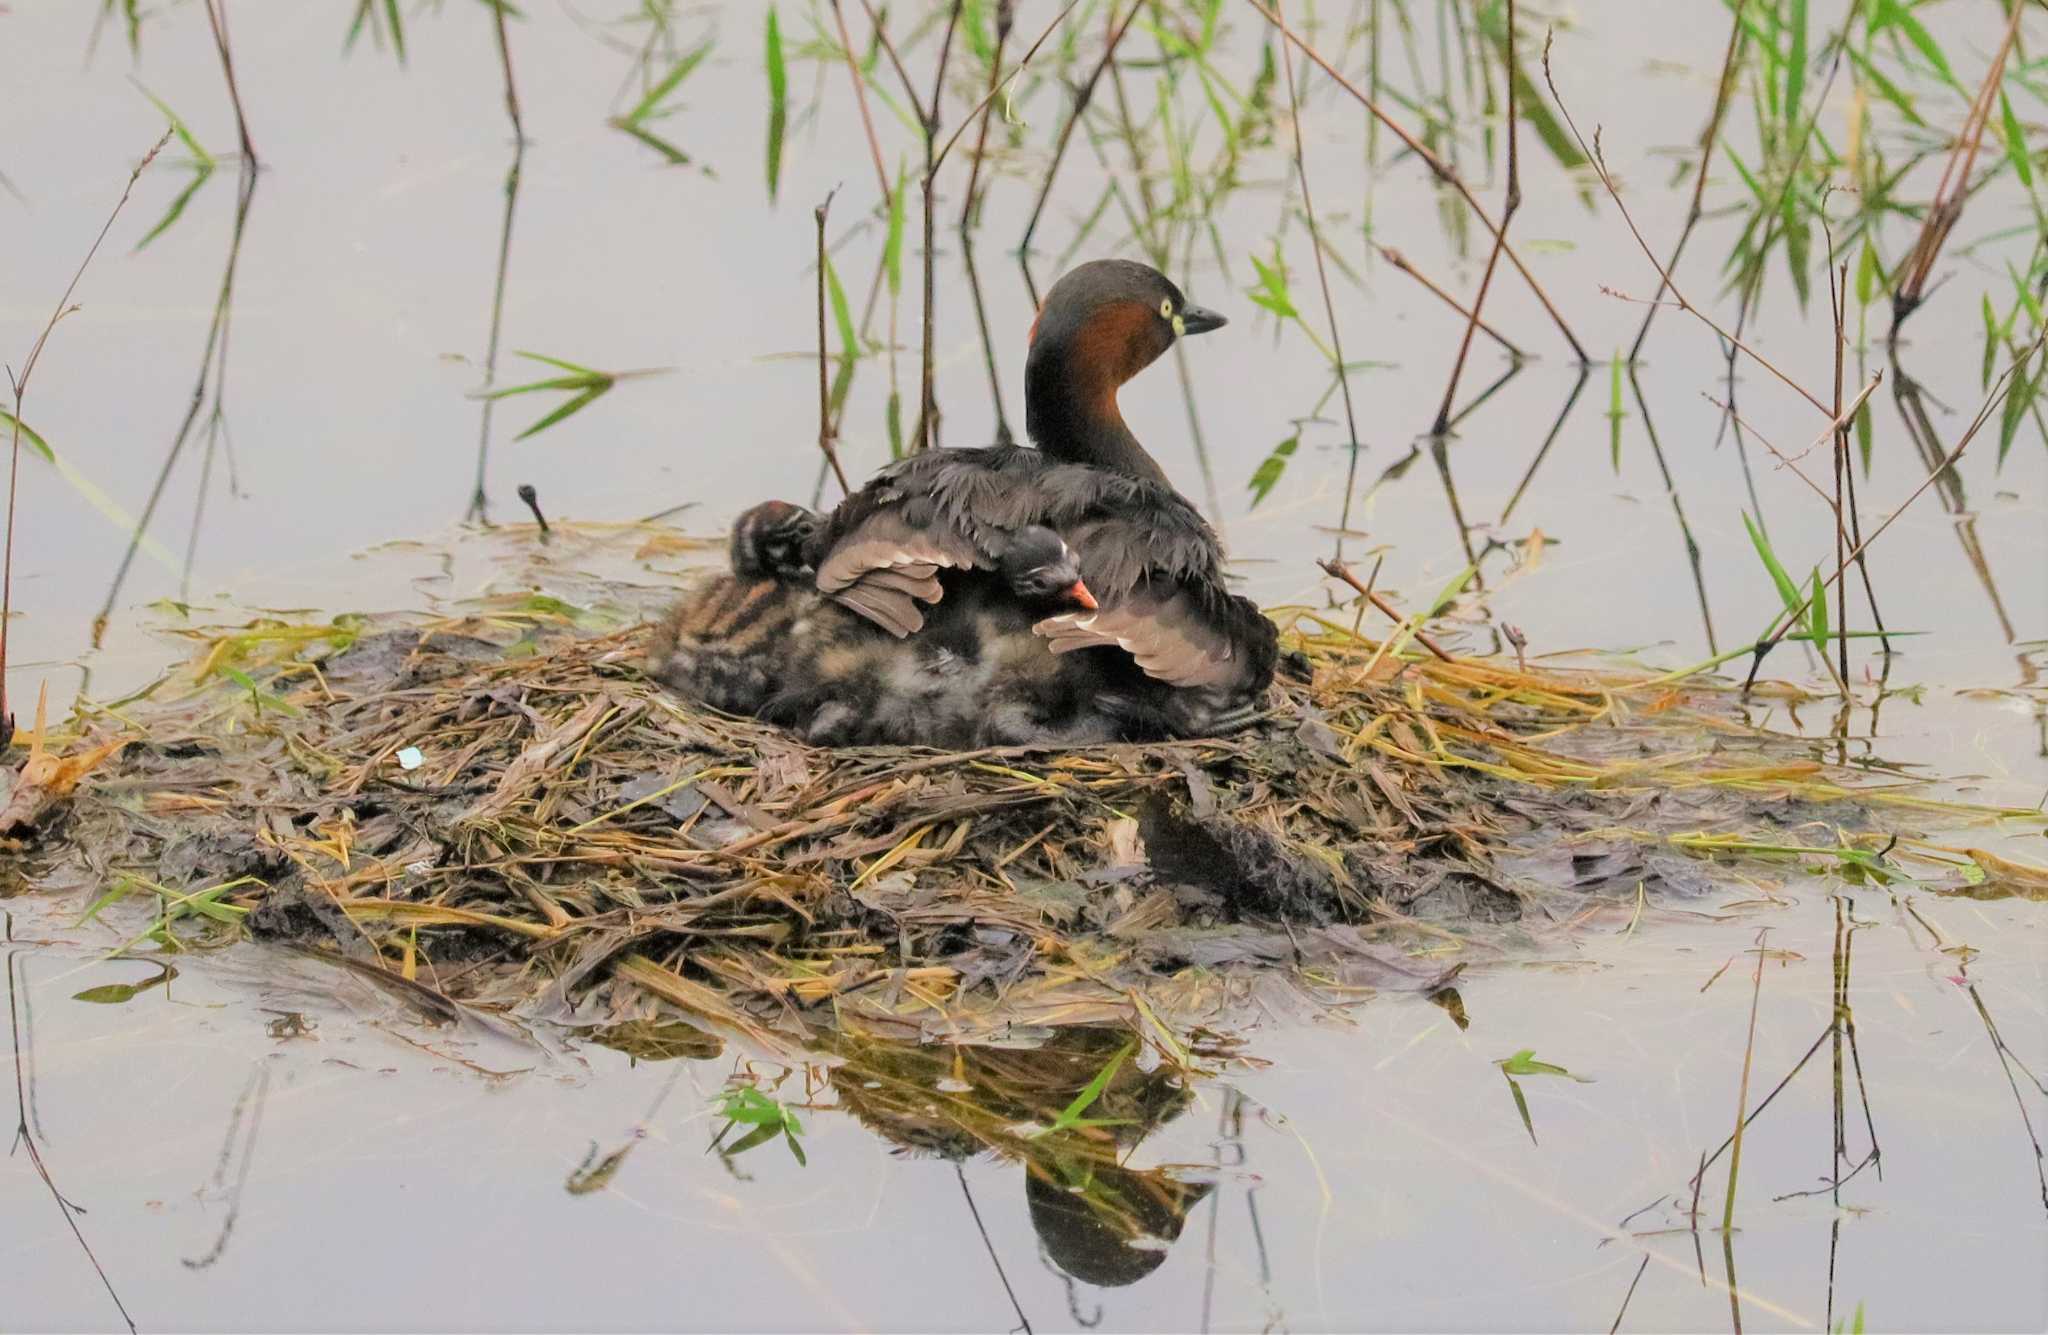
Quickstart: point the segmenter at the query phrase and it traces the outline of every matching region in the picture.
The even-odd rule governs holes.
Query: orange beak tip
[[[1097,601],[1083,581],[1077,580],[1066,591],[1066,596],[1072,601],[1089,610],[1096,610],[1099,606]]]

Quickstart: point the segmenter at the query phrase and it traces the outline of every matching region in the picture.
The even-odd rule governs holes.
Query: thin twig
[[[996,38],[990,64],[989,87],[978,117],[969,117],[978,121],[977,139],[970,167],[970,175],[960,216],[959,228],[963,235],[963,240],[973,221],[977,200],[980,173],[986,150],[989,125],[993,110],[992,98],[1002,85],[1002,67],[1004,50],[1014,23],[1014,0],[999,0],[996,17]]]
[[[1359,582],[1346,563],[1336,560],[1319,560],[1318,564],[1327,574],[1346,583],[1379,610],[1398,623],[1406,619],[1402,613],[1373,589]],[[1417,626],[1412,633],[1414,638],[1440,660],[1448,663],[1457,661]]]
[[[2028,0],[2012,0],[2008,25],[1934,193],[1920,233],[1900,270],[1903,276],[1894,290],[1892,336],[1895,340],[1901,323],[1926,299],[1926,285],[1944,243],[1958,221],[1970,191],[1968,185],[1970,173],[1978,156],[2002,79],[2003,70],[2017,36],[2020,20]]]
[[[936,272],[935,179],[943,154],[934,153],[946,67],[964,0],[953,0],[938,57],[930,101],[920,114],[925,148],[925,170],[922,180],[923,287],[921,381],[921,395],[916,448],[921,451],[935,447],[937,439],[937,419],[935,362],[936,350]]]
[[[867,101],[864,75],[854,52],[842,9],[840,0],[831,0],[831,7],[840,37],[841,45],[852,80],[859,111],[876,172],[884,209],[889,209],[892,198],[892,190]]]
[[[35,341],[18,375],[8,371],[14,407],[13,414],[4,545],[4,558],[0,558],[0,749],[11,743],[14,731],[14,716],[7,706],[6,681],[9,627],[11,619],[11,577],[22,426],[23,401],[27,385],[49,337],[59,321],[72,308],[71,297],[143,171],[147,169],[172,135],[168,127],[132,170],[122,192]]]
[[[1715,145],[1731,98],[1745,31],[1745,0],[1735,0],[1730,32],[1717,88],[1717,95],[1708,124],[1700,140],[1700,156],[1685,222],[1668,260],[1662,267],[1663,273],[1675,270],[1689,239],[1703,215],[1703,194]],[[1638,360],[1666,287],[1665,281],[1660,278],[1660,284],[1628,353],[1628,361],[1632,363]]]
[[[1514,56],[1517,33],[1514,0],[1507,0],[1506,13],[1507,120],[1509,134],[1507,184],[1500,224],[1494,232],[1494,243],[1472,304],[1471,317],[1461,340],[1456,358],[1430,434],[1440,437],[1447,433],[1454,399],[1485,301],[1502,252],[1505,248],[1507,230],[1521,203],[1518,160],[1518,129]]]
[[[1950,469],[1989,419],[1992,412],[2004,399],[2015,371],[2025,362],[2018,359],[1996,381],[1983,405],[1955,447],[1942,458],[1913,492],[1864,539],[1849,552],[1848,561],[1858,560],[1864,551],[1882,535],[1914,501]],[[1812,597],[1811,592],[1798,605],[1780,614],[1784,619],[1756,645],[1754,658],[1743,689],[1751,687],[1763,658],[1805,614]],[[1846,565],[1841,565],[1823,581],[1823,590],[1832,586],[1845,573]],[[2048,327],[2044,329],[2029,348],[2028,358],[2048,341]]]
[[[1519,361],[1530,360],[1530,355],[1482,319],[1451,294],[1418,269],[1396,248],[1373,242],[1374,247],[1378,254],[1397,270],[1408,275],[1467,320],[1477,319],[1477,327],[1498,343],[1513,358]]]
[[[1246,0],[1295,46],[1391,131],[1445,184],[1452,186],[1483,225],[1499,240],[1501,230],[1454,167],[1391,117],[1371,98],[1349,81],[1332,64],[1287,25],[1274,10],[1260,0]],[[1515,252],[1503,243],[1502,251],[1525,281],[1582,362],[1591,360],[1560,313]]]
[[[819,397],[819,447],[845,494],[850,495],[851,489],[834,447],[827,372],[826,295],[826,222],[836,188],[814,209],[817,243],[817,366]]]
[[[1753,979],[1753,995],[1743,1062],[1738,1091],[1738,1105],[1730,1155],[1729,1181],[1724,1202],[1722,1229],[1724,1236],[1731,1230],[1735,1207],[1747,1103],[1747,1092],[1753,1061],[1756,1026],[1764,961],[1763,945],[1769,928],[1759,930],[1756,947],[1757,961]]]
[[[506,25],[506,11],[509,0],[488,0],[493,10],[496,43],[501,60],[507,109],[518,142],[525,143],[521,110],[511,61]]]
[[[1329,282],[1322,235],[1316,219],[1307,171],[1292,50],[1283,43],[1283,76],[1288,88],[1295,163],[1303,197],[1303,207],[1331,339],[1333,368],[1341,390],[1353,470],[1361,447],[1354,404],[1342,348],[1341,333]],[[1339,530],[1348,529],[1353,488],[1347,483],[1344,504],[1339,522]]]
[[[15,950],[7,953],[6,961],[18,1112],[16,1143],[26,1147],[33,1167],[50,1193],[66,1223],[132,1335],[137,1326],[96,1255],[85,1239],[75,1216],[84,1211],[67,1200],[55,1184],[29,1127],[24,1079],[21,1028],[16,994],[17,956],[22,952]]]
[[[1114,58],[1116,51],[1144,0],[1134,0],[1123,22],[1109,40],[1099,61],[1089,75],[1075,90],[1073,107],[1057,138],[1053,154],[1040,185],[1039,193],[1019,242],[1019,255],[1028,256],[1034,234],[1047,203],[1051,189],[1075,130],[1086,111],[1096,86]]]
[[[1657,259],[1630,213],[1605,165],[1603,153],[1597,141],[1589,144],[1576,125],[1555,83],[1549,59],[1550,41],[1547,37],[1543,60],[1545,78],[1562,118],[1587,157],[1643,253],[1657,271],[1662,281],[1662,290],[1668,290],[1677,305],[1691,314],[1724,340],[1740,350],[1822,412],[1832,416],[1829,407],[1735,335],[1725,330],[1700,308],[1691,303],[1677,285],[1669,269]]]
[[[238,89],[227,28],[226,0],[205,0],[207,14],[223,69],[236,122],[241,154],[252,167],[257,166],[257,157],[251,140]]]

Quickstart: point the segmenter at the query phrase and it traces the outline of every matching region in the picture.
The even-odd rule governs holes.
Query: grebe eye
[[[1160,312],[1163,318],[1171,319],[1174,315],[1173,304],[1171,298],[1166,298],[1161,301]]]

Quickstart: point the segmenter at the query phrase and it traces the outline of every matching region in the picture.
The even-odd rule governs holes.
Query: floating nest
[[[1690,690],[1637,673],[1541,670],[1422,652],[1408,623],[1384,641],[1309,612],[1281,612],[1288,660],[1262,723],[1231,739],[1079,750],[816,750],[775,729],[682,702],[642,673],[643,626],[599,630],[547,598],[454,618],[346,618],[314,626],[262,621],[208,638],[199,656],[140,696],[75,717],[69,758],[38,754],[44,773],[67,766],[13,872],[38,890],[74,889],[86,915],[142,924],[131,945],[183,950],[251,937],[331,958],[444,1020],[498,1012],[581,1025],[672,1020],[675,1011],[778,1052],[831,1037],[1026,1043],[1078,1024],[1136,1028],[1170,1056],[1253,1014],[1318,1009],[1386,988],[1434,994],[1458,1014],[1452,982],[1466,962],[1524,951],[1603,905],[1621,913],[1714,884],[1703,855],[1817,856],[1891,875],[1898,864],[1869,806],[1918,800],[1890,786],[1858,786],[1735,720],[1712,689]]]

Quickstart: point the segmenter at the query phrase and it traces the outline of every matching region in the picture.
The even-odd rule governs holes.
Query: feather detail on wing
[[[818,566],[816,582],[818,590],[900,638],[920,630],[925,622],[919,603],[938,603],[943,591],[937,575],[940,568],[971,568],[988,563],[965,536],[941,524],[915,525],[894,509],[874,512],[836,542]]]
[[[1201,617],[1195,599],[1177,590],[1162,597],[1147,593],[1134,594],[1114,607],[1091,612],[1066,613],[1037,622],[1032,630],[1046,639],[1055,654],[1099,646],[1116,647],[1130,653],[1138,666],[1150,677],[1178,688],[1233,687],[1250,675],[1246,664],[1240,661],[1227,634]]]

